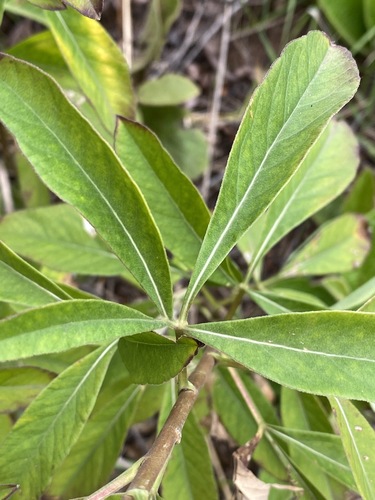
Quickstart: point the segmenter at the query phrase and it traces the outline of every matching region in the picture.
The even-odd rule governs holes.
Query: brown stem
[[[151,491],[169,459],[175,445],[181,441],[182,430],[188,416],[191,411],[201,389],[204,385],[208,377],[214,366],[215,362],[210,349],[207,348],[199,363],[189,378],[190,383],[194,386],[195,389],[182,390],[179,394],[177,400],[170,413],[166,422],[151,448],[145,457],[143,462],[138,471],[136,476],[130,485],[128,490],[135,489],[143,489],[147,491]],[[124,499],[132,498],[125,494]]]

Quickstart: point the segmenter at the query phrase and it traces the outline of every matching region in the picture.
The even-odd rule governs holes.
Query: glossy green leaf
[[[119,350],[124,364],[129,373],[130,378],[133,383],[142,384],[160,384],[165,382],[176,376],[191,359],[197,351],[197,343],[192,339],[182,338],[176,342],[153,332],[147,332],[121,339],[119,343]]]
[[[324,0],[319,0],[318,3],[323,12],[337,32],[349,43],[353,44],[364,34],[366,30],[363,17],[362,2],[358,2],[358,0],[332,0],[328,1]]]
[[[254,418],[235,383],[226,368],[220,367],[216,372],[216,378],[213,390],[213,401],[215,410],[219,417],[220,421],[237,444],[243,445],[256,435],[258,426]],[[280,480],[287,480],[287,475],[286,470],[274,448],[268,440],[264,437],[257,446],[253,456],[255,461]],[[258,386],[254,383],[247,373],[242,374],[238,372],[257,410],[266,423],[278,425],[278,420],[272,407],[260,390]]]
[[[188,178],[180,171],[153,133],[146,128],[139,124],[128,120],[119,120],[116,137],[116,150],[123,163],[141,190],[153,214],[164,241],[176,260],[185,268],[192,269],[199,251],[200,246],[210,219],[210,214],[198,191]],[[232,279],[222,268],[220,274],[216,273],[215,278],[225,284]]]
[[[332,121],[308,153],[295,174],[290,181],[279,193],[271,204],[267,211],[262,214],[240,241],[239,245],[250,264],[249,275],[264,255],[286,234],[340,194],[353,179],[359,162],[358,149],[358,143],[348,124]]]
[[[182,432],[182,439],[180,444],[175,447],[163,478],[163,495],[166,499],[193,500],[216,500],[218,496],[217,488],[213,473],[211,460],[203,432],[196,419],[194,413],[191,413],[187,419]]]
[[[320,466],[322,470],[337,480],[351,489],[356,489],[354,480],[348,463],[345,454],[341,440],[339,436],[332,434],[321,433],[294,429],[282,428],[269,428],[272,435],[284,442],[290,445],[295,449],[302,453],[312,461]],[[298,461],[295,465],[299,466]]]
[[[69,8],[67,11],[59,13],[46,13],[49,27],[62,54],[72,74],[88,98],[92,102],[105,126],[112,132],[115,127],[116,114],[131,118],[134,114],[134,100],[129,71],[125,60],[120,50],[100,23],[84,17]]]
[[[241,364],[283,385],[306,392],[323,395],[334,395],[355,399],[371,401],[375,400],[375,388],[373,382],[373,374],[375,362],[375,344],[370,340],[375,326],[375,316],[370,313],[339,311],[320,311],[303,313],[285,314],[217,323],[209,323],[190,326],[187,331],[190,335],[228,355]]]
[[[280,275],[284,277],[288,277],[302,275],[321,275],[333,273],[337,273],[349,271],[360,266],[369,251],[370,246],[369,237],[366,230],[366,223],[363,218],[352,214],[346,214],[322,225],[300,248],[299,248],[292,254],[281,270]]]
[[[125,264],[156,304],[160,312],[166,316],[171,315],[171,286],[169,268],[159,233],[141,194],[111,149],[69,103],[55,84],[48,76],[30,65],[4,55],[0,61],[0,117],[8,128],[14,133],[21,148],[45,183],[61,198],[73,205],[84,215]]]
[[[354,405],[349,401],[337,398],[329,398],[336,417],[345,451],[353,473],[358,489],[364,500],[372,500],[375,496],[375,431]]]
[[[123,264],[100,240],[95,233],[74,208],[65,204],[57,204],[52,206],[13,212],[0,221],[0,238],[22,255],[54,270],[62,272],[92,275],[121,275],[125,270]]]
[[[21,493],[17,493],[14,497],[30,500],[38,500],[42,492],[48,484],[54,472],[61,464],[70,451],[81,432],[91,412],[108,366],[114,351],[114,343],[95,351],[70,367],[48,385],[21,416],[12,430],[6,437],[2,444],[2,452],[0,458],[0,483],[16,483],[21,485]]]
[[[52,304],[39,309],[30,310],[18,315],[0,321],[0,361],[8,361],[43,354],[63,351],[88,344],[103,344],[124,336],[151,330],[166,326],[163,321],[150,318],[135,310],[114,303],[96,300],[77,300]]]
[[[37,395],[52,379],[54,375],[48,372],[32,367],[16,367],[0,369],[0,412],[14,412],[27,406]]]
[[[109,479],[122,448],[126,433],[130,425],[133,413],[138,403],[142,388],[132,386],[118,392],[102,407],[95,408],[80,436],[67,457],[55,475],[48,490],[51,496],[67,499],[90,494],[104,484]]]
[[[151,106],[172,106],[182,104],[198,96],[200,92],[198,87],[190,80],[182,75],[174,74],[166,74],[161,77],[156,79],[147,81],[140,86],[138,90],[138,99],[141,104]]]
[[[0,280],[1,284],[0,291],[0,300],[23,305],[29,307],[35,307],[72,298],[58,286],[18,256],[2,242],[0,240]]]
[[[264,81],[254,93],[234,142],[213,216],[208,229],[185,297],[183,315],[184,317],[191,302],[203,284],[226,256],[238,240],[264,211],[292,176],[333,115],[352,97],[358,87],[359,79],[356,65],[347,49],[333,45],[326,36],[319,32],[312,32],[286,46],[281,56],[273,65]]]

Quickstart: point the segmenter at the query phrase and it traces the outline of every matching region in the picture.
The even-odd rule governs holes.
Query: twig
[[[209,193],[211,170],[213,155],[216,139],[218,123],[218,119],[221,106],[222,95],[226,71],[228,51],[230,39],[230,28],[231,20],[234,10],[234,6],[230,3],[226,3],[224,6],[223,18],[225,19],[223,26],[220,47],[220,51],[214,91],[211,110],[208,134],[209,162],[202,179],[201,192],[204,199],[207,199]]]
[[[12,196],[11,185],[8,172],[16,171],[16,167],[14,158],[10,150],[8,142],[8,133],[4,126],[0,122],[0,145],[1,143],[3,161],[0,159],[0,198],[3,202],[3,206],[5,213],[10,213],[14,211],[14,205]]]
[[[168,418],[150,450],[144,458],[141,466],[138,471],[136,476],[130,485],[128,490],[135,489],[142,489],[147,491],[151,491],[170,457],[174,447],[181,440],[182,430],[188,416],[191,411],[201,389],[204,385],[208,376],[214,367],[215,361],[211,354],[211,350],[207,349],[196,368],[189,378],[190,383],[194,386],[195,390],[182,390],[179,394],[177,400],[168,417]],[[129,500],[130,496],[125,494],[124,499]]]
[[[251,413],[259,428],[263,428],[265,424],[263,419],[254,402],[247,390],[243,382],[235,368],[230,367],[228,370],[234,381]]]
[[[212,37],[216,34],[227,21],[228,17],[227,16],[231,17],[244,7],[245,3],[240,2],[240,3],[231,4],[232,8],[232,12],[219,17],[215,21],[211,26],[200,39],[199,41],[186,56],[181,65],[181,69],[185,67],[190,65],[191,63],[204,48]]]
[[[182,44],[180,48],[176,51],[171,59],[163,71],[171,70],[176,68],[184,58],[185,54],[190,48],[194,39],[198,26],[200,22],[206,6],[206,0],[203,0],[198,6],[194,13],[193,17],[188,27]]]
[[[5,213],[10,213],[14,211],[14,206],[12,197],[11,186],[7,170],[4,163],[0,159],[0,192],[3,203]]]
[[[224,500],[231,500],[233,497],[232,493],[228,485],[228,481],[226,477],[219,458],[215,448],[210,437],[207,437],[206,440],[209,450],[212,462],[222,494]]]
[[[132,64],[132,41],[133,37],[132,32],[131,2],[131,0],[122,0],[122,36],[123,34],[122,47],[123,53],[127,61],[129,68],[131,68]]]

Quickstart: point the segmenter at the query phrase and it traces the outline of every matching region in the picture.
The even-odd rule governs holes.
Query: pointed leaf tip
[[[186,317],[189,305],[205,282],[227,255],[242,235],[261,215],[297,170],[307,153],[323,131],[329,121],[353,96],[359,85],[358,68],[349,51],[333,44],[325,34],[314,31],[286,45],[280,57],[273,64],[262,83],[254,93],[239,129],[232,148],[216,206],[202,245],[184,301],[182,316]]]

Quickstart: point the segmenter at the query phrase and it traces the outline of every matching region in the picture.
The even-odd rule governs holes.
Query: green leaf
[[[365,214],[374,208],[375,190],[375,177],[373,171],[368,166],[360,173],[350,191],[343,204],[342,210],[346,212],[353,212]]]
[[[347,296],[334,304],[331,309],[343,310],[344,309],[353,309],[357,308],[373,297],[375,294],[375,276],[367,282],[355,290]]]
[[[273,65],[260,87],[255,91],[234,142],[213,216],[207,231],[185,298],[182,317],[186,316],[189,305],[203,284],[222,261],[238,240],[264,211],[292,176],[313,144],[322,132],[330,119],[353,95],[358,87],[359,79],[356,65],[347,49],[333,45],[326,36],[319,32],[312,32],[286,46],[281,56]]]
[[[182,338],[176,342],[153,332],[148,332],[121,339],[119,343],[119,350],[124,364],[129,373],[132,382],[143,385],[148,384],[161,384],[176,376],[195,354],[197,350],[197,343],[191,339]]]
[[[375,5],[373,1],[374,0],[363,0],[364,18],[365,23],[368,30],[372,29],[375,25]]]
[[[51,75],[63,88],[76,91],[80,89],[71,74],[50,31],[44,31],[31,36],[10,48],[7,53],[15,57],[31,63]]]
[[[15,157],[17,168],[17,174],[22,200],[26,208],[29,208],[41,206],[45,206],[50,204],[50,195],[49,191],[34,171],[31,165],[23,155],[19,153]]]
[[[374,466],[375,460],[375,431],[352,403],[349,401],[337,398],[329,398],[338,424],[344,448],[360,493],[364,500],[372,500],[375,496],[375,470]]]
[[[366,223],[364,218],[351,214],[345,214],[322,225],[303,245],[294,252],[283,267],[279,275],[284,277],[288,277],[302,275],[321,275],[333,273],[342,273],[359,267],[369,251],[370,246],[369,237],[366,231]]]
[[[13,421],[12,416],[3,414],[0,414],[0,445],[3,440],[7,434],[11,431],[13,425]],[[2,489],[1,485],[0,487],[0,491]]]
[[[333,431],[330,421],[330,415],[323,403],[322,398],[314,395],[299,392],[282,386],[281,391],[281,413],[283,426],[294,429],[308,430],[327,433],[332,433]]]
[[[116,150],[123,163],[141,190],[153,214],[164,241],[176,260],[185,268],[192,269],[210,219],[210,214],[200,194],[193,184],[179,169],[153,133],[138,123],[121,119],[118,123],[116,138]],[[215,277],[225,284],[232,279],[226,271],[221,270],[221,276],[217,273]]]
[[[156,79],[147,81],[140,86],[138,90],[138,99],[140,104],[151,106],[173,106],[182,104],[198,96],[200,92],[199,89],[192,81],[185,77],[177,74],[166,74],[161,77]]]
[[[283,427],[291,429],[298,429],[308,431],[312,430],[332,434],[332,428],[329,421],[329,416],[320,399],[322,398],[281,387],[281,408]],[[333,482],[326,474],[325,467],[315,460],[315,457],[298,445],[294,446],[292,440],[287,442],[290,456],[294,464],[301,472],[320,492],[325,498],[334,499],[338,497],[334,493],[341,486]],[[320,433],[317,437],[316,443],[312,438],[312,445],[318,444]],[[341,452],[344,452],[340,441],[339,446],[341,445]],[[287,429],[281,432],[289,433]]]
[[[65,204],[57,204],[52,206],[14,212],[4,217],[0,223],[0,238],[22,255],[54,270],[67,273],[74,273],[92,275],[121,275],[126,270],[120,260],[102,243],[89,226],[74,208]]]
[[[358,149],[358,143],[348,124],[332,121],[308,153],[295,174],[290,181],[279,193],[271,204],[268,210],[261,215],[239,242],[239,246],[250,263],[249,276],[263,256],[285,235],[340,194],[353,179],[359,162]]]
[[[260,297],[262,297],[264,306],[271,310],[272,310],[271,302],[274,307],[276,303],[280,309],[277,313],[277,308],[272,314],[291,311],[296,312],[301,312],[327,309],[327,306],[319,298],[311,294],[297,290],[280,287],[276,287],[269,290],[265,289],[256,293],[256,295],[250,293],[250,296],[254,296],[260,303]]]
[[[197,179],[204,171],[207,167],[208,163],[208,149],[207,140],[202,131],[197,128],[187,128],[184,124],[184,119],[186,115],[186,111],[176,106],[156,107],[152,106],[142,106],[141,109],[143,118],[146,125],[155,133],[181,170],[191,179]]]
[[[266,314],[270,315],[281,314],[290,312],[292,311],[283,305],[282,305],[277,301],[269,294],[263,292],[255,291],[248,289],[247,292],[250,297]]]
[[[363,312],[370,312],[375,313],[375,296],[374,296],[363,305],[359,310]]]
[[[31,0],[30,3],[31,3],[37,7],[42,9],[53,10],[62,10],[66,9],[66,7],[63,2],[64,1],[58,0]]]
[[[110,132],[114,131],[116,120],[116,115],[119,115],[132,118],[135,106],[129,71],[125,60],[120,50],[100,23],[84,17],[69,8],[67,11],[58,13],[45,13],[51,31],[68,67],[85,94],[94,106],[103,122]]]
[[[167,317],[172,312],[170,272],[160,236],[142,196],[112,150],[69,103],[55,84],[48,76],[30,65],[4,55],[0,61],[0,116],[8,128],[14,133],[21,148],[45,183],[61,198],[73,205],[83,214],[131,271],[134,276],[156,304],[160,312]]]
[[[135,60],[132,71],[137,72],[149,63],[158,59],[162,50],[166,37],[173,23],[177,19],[182,7],[182,0],[151,0],[143,31],[139,38],[140,46],[145,46],[145,49],[138,59]]]
[[[41,25],[45,24],[45,20],[44,13],[41,9],[33,5],[29,2],[20,2],[17,0],[6,0],[5,7],[6,11],[17,15],[26,17],[40,23]]]
[[[375,316],[370,313],[339,311],[321,311],[303,313],[285,314],[217,323],[209,323],[190,326],[186,331],[190,335],[228,355],[241,364],[283,385],[306,392],[323,395],[336,395],[342,397],[371,401],[375,401],[375,388],[373,382],[373,373],[375,362],[375,345],[371,340],[375,322]]]
[[[0,299],[6,302],[10,302],[30,307],[34,307],[44,305],[62,300],[70,299],[71,297],[58,286],[39,272],[33,267],[19,257],[7,247],[4,243],[0,241],[0,281],[2,285],[0,289]]]
[[[53,378],[53,374],[37,368],[29,367],[16,367],[10,368],[0,369],[0,412],[14,412],[27,406],[37,395]]]
[[[175,447],[163,478],[163,494],[166,499],[193,500],[216,500],[218,497],[218,492],[212,468],[211,460],[203,432],[197,421],[193,411],[187,419],[182,432],[182,437],[181,444]]]
[[[319,6],[334,28],[345,40],[351,44],[353,44],[364,34],[366,30],[364,23],[361,1],[355,0],[331,0],[328,2],[325,0],[318,0]]]
[[[130,308],[110,302],[95,300],[77,300],[52,304],[39,309],[30,310],[15,316],[0,321],[0,361],[10,361],[37,355],[64,351],[72,348],[89,344],[104,344],[120,337],[163,327],[165,322],[148,317]]]
[[[5,4],[5,0],[0,0],[0,26],[2,23],[3,17]]]
[[[23,414],[2,443],[0,461],[0,483],[16,483],[21,485],[22,494],[16,494],[14,498],[23,498],[29,500],[37,500],[49,482],[55,470],[58,469],[79,436],[91,412],[108,366],[114,351],[114,345],[112,344],[95,351],[70,367],[50,383],[48,387],[39,395]]]
[[[75,445],[55,475],[48,490],[50,496],[68,499],[90,494],[108,481],[113,470],[117,459],[120,454],[127,431],[130,426],[133,414],[142,392],[142,388],[132,386],[118,392],[102,407],[95,408]]]
[[[292,446],[294,450],[298,450],[303,455],[311,462],[320,466],[321,470],[351,489],[356,489],[349,465],[347,461],[341,440],[339,436],[332,434],[321,433],[294,429],[282,428],[279,429],[270,427],[269,431],[278,439]],[[300,465],[297,460],[296,467]]]

